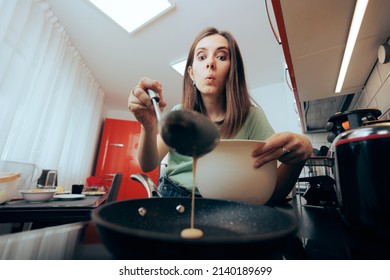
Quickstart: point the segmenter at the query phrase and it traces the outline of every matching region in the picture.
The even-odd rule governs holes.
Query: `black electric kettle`
[[[339,134],[332,143],[335,159],[335,167],[336,191],[341,213],[344,219],[350,227],[361,234],[390,243],[390,209],[389,205],[390,191],[390,120],[384,121],[368,121],[358,128],[350,129]]]

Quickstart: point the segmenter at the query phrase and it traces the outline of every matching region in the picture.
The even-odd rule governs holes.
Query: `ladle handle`
[[[158,105],[158,103],[160,99],[159,95],[153,90],[151,89],[150,89],[147,90],[148,94],[149,95],[155,110],[156,116],[159,123],[161,120],[161,113],[160,109]]]
[[[153,102],[154,99],[156,102],[159,102],[160,99],[158,94],[153,90],[151,89],[147,89],[148,94],[150,98]]]

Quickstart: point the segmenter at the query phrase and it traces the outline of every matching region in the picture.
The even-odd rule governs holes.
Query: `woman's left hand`
[[[285,132],[281,133],[277,133],[273,135],[267,139],[265,145],[257,149],[252,152],[252,156],[256,159],[254,163],[254,167],[258,168],[267,163],[271,161],[276,159],[285,164],[290,165],[298,163],[306,160],[312,155],[313,149],[312,145],[309,139],[303,135],[293,133],[289,132]]]

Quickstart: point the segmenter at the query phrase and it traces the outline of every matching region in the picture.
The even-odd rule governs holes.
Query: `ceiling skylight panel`
[[[104,13],[130,33],[134,32],[141,28],[166,12],[174,7],[174,3],[170,0],[88,0]]]

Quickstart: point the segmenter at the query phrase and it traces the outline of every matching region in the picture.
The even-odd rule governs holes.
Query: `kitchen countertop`
[[[46,202],[30,202],[23,200],[14,200],[0,205],[0,223],[12,223],[35,222],[55,222],[59,224],[64,223],[68,223],[82,221],[88,221],[90,218],[90,212],[106,200],[106,196],[86,196],[86,198],[74,200],[62,200],[54,198]]]
[[[376,244],[371,240],[366,240],[361,238],[350,232],[336,208],[329,208],[306,206],[302,206],[295,197],[293,200],[276,208],[285,213],[298,217],[299,229],[295,235],[291,239],[279,259],[312,260],[337,260],[360,259],[390,259],[390,245],[380,244]],[[98,240],[95,242],[84,243],[80,248],[75,258],[78,259],[114,259],[107,249]]]
[[[271,255],[259,256],[259,259],[315,260],[387,259],[390,260],[390,244],[386,244],[379,242],[375,239],[362,237],[348,228],[336,208],[314,207],[313,206],[301,205],[301,200],[294,198],[295,199],[274,208],[296,218],[299,225],[299,228],[293,236],[290,236],[280,249],[271,248]],[[79,236],[73,245],[64,245],[67,251],[69,246],[74,247],[72,256],[67,258],[82,260],[111,260],[115,258],[105,247],[101,242],[93,223],[90,221],[83,221],[74,223],[11,234],[7,236],[0,236],[0,249],[2,243],[9,244],[13,240],[21,240],[12,245],[21,247],[25,239],[31,240],[30,236],[42,236],[38,238],[42,244],[47,243],[45,251],[54,253],[52,245],[53,240],[46,237],[54,234],[47,235],[47,232],[56,232],[54,235],[63,240],[72,240],[60,236],[67,232],[73,235]],[[35,256],[36,251],[31,251],[32,256]],[[207,254],[204,259],[208,259]],[[135,255],[134,259],[139,259]],[[58,240],[54,242],[58,244]],[[147,257],[147,254],[142,257]]]

